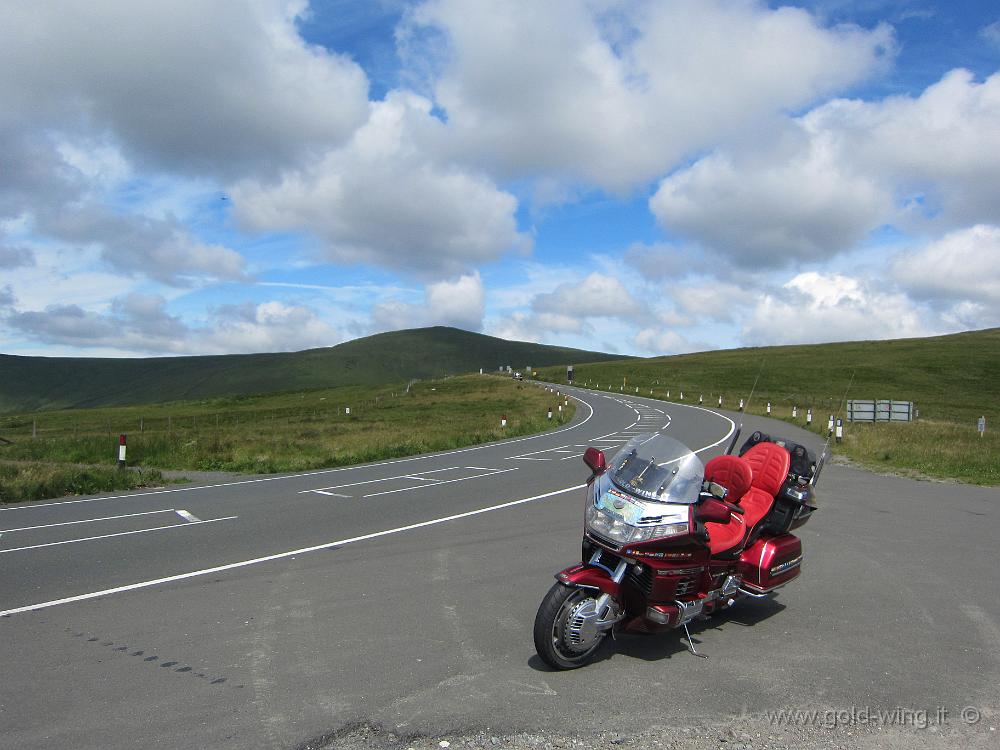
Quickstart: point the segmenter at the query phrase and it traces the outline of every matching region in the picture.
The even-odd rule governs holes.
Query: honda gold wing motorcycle
[[[748,438],[739,455],[721,455],[704,464],[686,445],[662,433],[639,435],[626,444],[609,466],[602,451],[589,447],[582,458],[592,472],[588,484],[581,563],[561,571],[537,610],[533,634],[537,654],[555,669],[575,669],[591,661],[609,632],[656,633],[683,627],[690,651],[696,654],[687,623],[727,608],[744,598],[764,598],[801,574],[802,542],[790,531],[806,522],[816,507],[813,488],[819,475],[813,455],[801,445],[757,433]]]

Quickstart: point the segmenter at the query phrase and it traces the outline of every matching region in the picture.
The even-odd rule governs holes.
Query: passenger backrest
[[[750,463],[744,458],[733,455],[720,455],[710,460],[705,467],[705,479],[720,484],[728,490],[727,501],[734,503],[738,503],[752,485],[753,472]]]
[[[752,447],[742,458],[746,460],[752,469],[752,478],[751,485],[775,497],[788,477],[790,465],[790,456],[787,450],[776,444],[768,442],[763,442]]]

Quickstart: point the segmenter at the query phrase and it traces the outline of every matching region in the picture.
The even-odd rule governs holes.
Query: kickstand
[[[709,658],[708,654],[703,654],[696,651],[692,638],[689,631],[686,621],[683,625],[690,653],[697,657],[702,658]]]

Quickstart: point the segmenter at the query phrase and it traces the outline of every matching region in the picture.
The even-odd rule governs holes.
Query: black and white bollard
[[[741,397],[739,404],[739,410],[742,411],[744,410],[744,401]]]
[[[551,407],[548,410],[547,414],[547,418],[550,420],[552,419],[553,415],[553,411]]]
[[[832,434],[834,430],[834,419],[835,421],[834,415],[830,415],[828,422],[828,435]]]
[[[507,426],[507,422],[506,417],[504,414],[501,418],[501,427],[504,428]]]
[[[793,419],[797,418],[797,406],[793,406],[792,409],[792,417]]]
[[[770,402],[767,402],[766,409],[766,411],[767,415],[771,415],[772,408]]]
[[[718,403],[719,407],[721,407],[723,403],[723,398],[721,394],[718,399]]]
[[[700,394],[699,397],[699,404],[703,404],[704,399],[703,398],[703,394]]]
[[[685,400],[684,399],[684,395],[683,391],[681,391],[679,396],[681,401]]]
[[[806,417],[807,425],[811,425],[811,424],[813,420],[813,415],[812,410],[811,408],[807,410],[807,415]]]
[[[120,470],[126,469],[126,435],[121,433],[119,437],[118,458],[117,465]]]
[[[843,435],[843,419],[836,419],[836,442],[839,443],[842,441]]]

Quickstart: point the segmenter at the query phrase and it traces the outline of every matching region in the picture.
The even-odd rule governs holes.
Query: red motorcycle
[[[626,444],[609,466],[602,451],[589,447],[582,458],[593,473],[588,481],[582,563],[563,570],[543,600],[536,615],[533,634],[537,654],[556,670],[578,668],[592,659],[610,632],[655,633],[683,627],[690,651],[696,655],[687,623],[727,608],[746,597],[764,598],[801,574],[802,542],[789,531],[805,523],[816,508],[813,489],[819,474],[812,454],[801,445],[755,433],[737,455],[721,455],[704,465],[695,453],[678,441],[661,433],[639,435]]]

